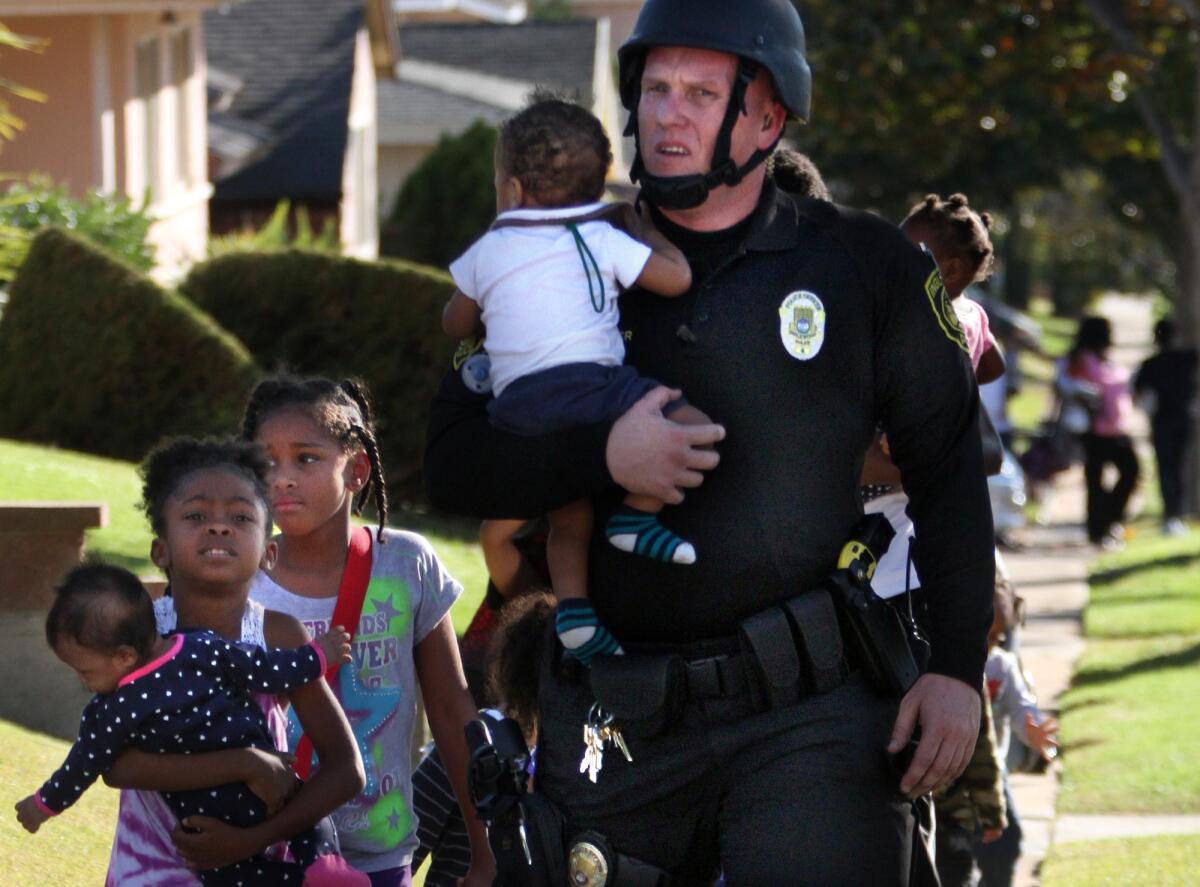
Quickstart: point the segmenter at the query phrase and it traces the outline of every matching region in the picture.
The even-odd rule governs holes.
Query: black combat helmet
[[[808,120],[811,96],[811,73],[806,60],[805,36],[799,14],[789,0],[740,0],[732,4],[726,0],[646,0],[631,35],[618,51],[621,101],[631,114],[625,134],[637,137],[637,109],[642,71],[647,51],[654,46],[681,46],[726,52],[739,58],[738,69],[726,114],[718,134],[709,173],[669,177],[653,176],[646,171],[638,147],[630,177],[640,182],[650,202],[664,209],[686,209],[702,204],[711,189],[720,185],[735,185],[768,156],[773,148],[757,151],[739,168],[729,155],[730,137],[739,112],[744,113],[744,93],[761,67],[772,75],[779,100],[793,117]]]

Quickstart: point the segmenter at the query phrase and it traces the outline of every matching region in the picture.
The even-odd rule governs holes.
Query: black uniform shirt
[[[666,299],[635,290],[621,296],[621,325],[626,334],[627,360],[647,375],[683,390],[688,400],[727,428],[720,464],[680,506],[665,509],[661,521],[696,544],[696,565],[666,565],[615,550],[601,536],[606,513],[621,499],[603,467],[606,426],[522,440],[491,430],[453,373],[434,403],[426,465],[429,493],[437,506],[467,513],[515,516],[600,492],[589,563],[589,597],[603,622],[620,640],[675,642],[733,635],[739,619],[817,584],[834,569],[839,551],[862,514],[857,493],[863,458],[877,420],[882,420],[903,478],[918,536],[913,551],[929,599],[932,669],[977,686],[984,664],[994,576],[991,521],[976,421],[978,401],[962,334],[931,261],[882,219],[779,192],[768,182],[742,246],[680,298]]]

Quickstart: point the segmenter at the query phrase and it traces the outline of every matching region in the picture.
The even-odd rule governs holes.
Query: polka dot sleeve
[[[319,678],[325,671],[324,655],[313,642],[296,649],[266,649],[229,643],[215,635],[199,637],[199,655],[212,655],[210,665],[222,668],[252,693],[283,694]]]
[[[79,734],[64,763],[43,785],[35,796],[43,809],[58,814],[76,802],[86,789],[109,767],[120,752],[129,744],[138,719],[128,695],[119,690],[113,693],[93,698],[83,712]]]

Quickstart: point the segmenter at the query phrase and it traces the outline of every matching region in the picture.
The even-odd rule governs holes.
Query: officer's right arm
[[[535,518],[576,500],[601,494],[615,483],[630,492],[653,496],[671,505],[681,502],[684,489],[700,486],[704,472],[716,466],[719,456],[711,446],[725,437],[721,425],[683,425],[662,417],[661,408],[680,393],[661,387],[649,392],[614,423],[588,426],[540,436],[519,436],[499,431],[490,424],[486,412],[487,396],[469,391],[456,370],[448,371],[431,406],[426,446],[424,472],[427,496],[436,509],[484,518]]]

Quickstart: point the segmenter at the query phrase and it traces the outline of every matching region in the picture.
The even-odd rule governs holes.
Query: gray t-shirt
[[[333,690],[351,723],[367,774],[364,791],[333,813],[343,854],[349,863],[367,873],[409,864],[417,842],[417,826],[412,806],[410,741],[416,712],[416,683],[412,648],[439,624],[463,589],[444,569],[427,540],[413,533],[386,530],[384,546],[373,540],[371,575],[352,650],[354,661],[340,667]],[[268,609],[287,613],[299,619],[314,637],[328,630],[337,597],[314,598],[295,595],[260,571],[251,587],[251,597]],[[299,722],[290,714],[288,728],[289,745],[294,751],[299,739]]]

